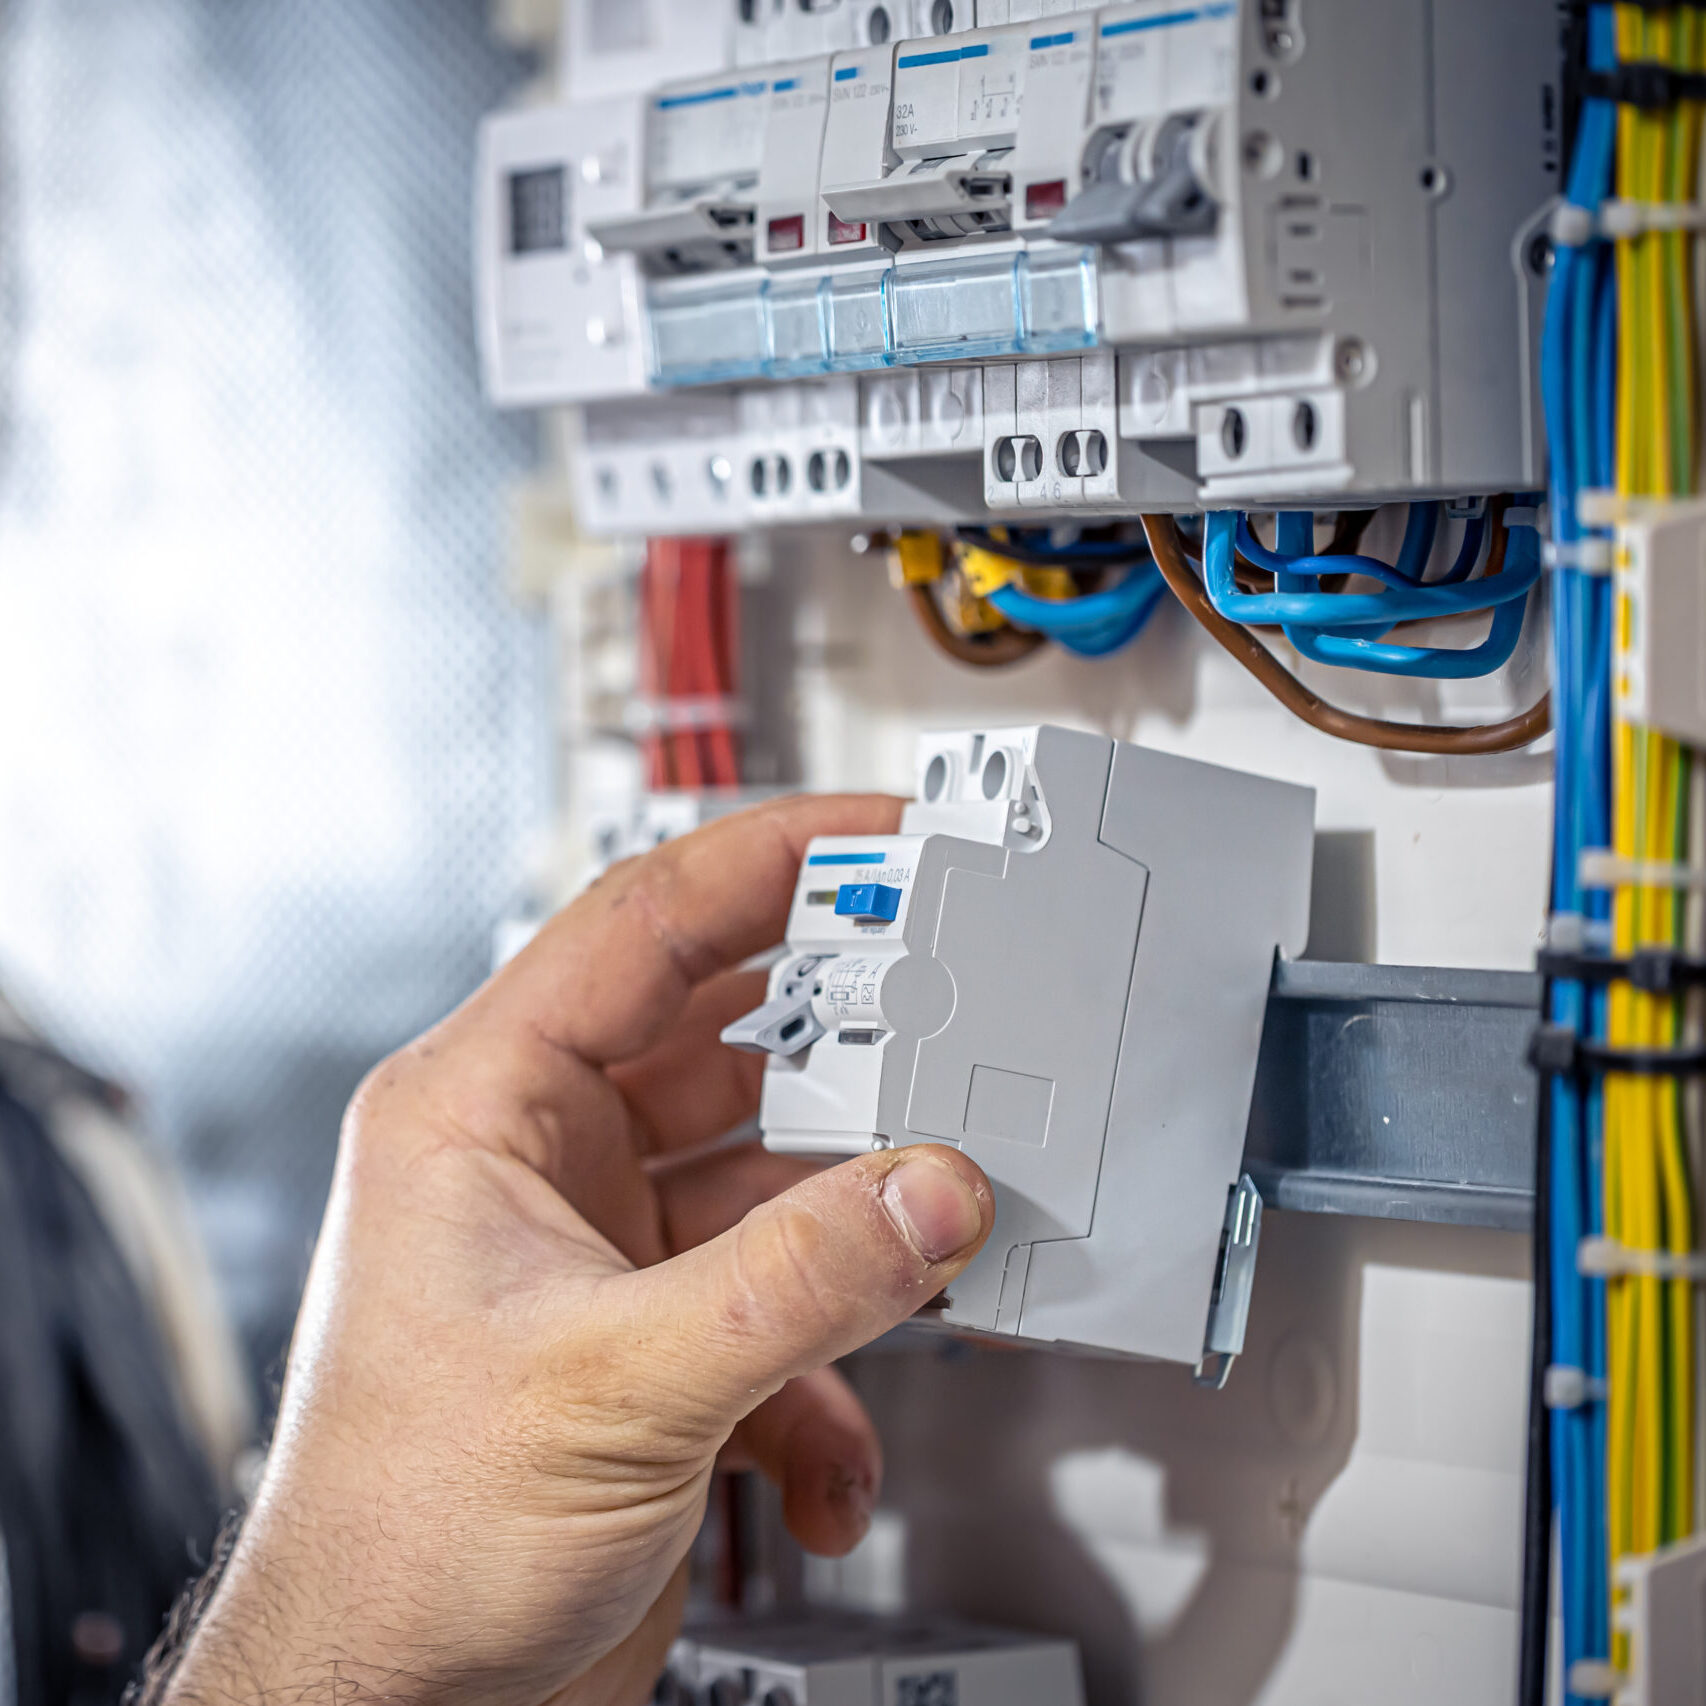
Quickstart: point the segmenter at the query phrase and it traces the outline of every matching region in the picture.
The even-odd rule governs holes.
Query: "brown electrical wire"
[[[1303,684],[1248,630],[1225,619],[1214,608],[1188,564],[1176,521],[1168,514],[1144,514],[1141,519],[1156,564],[1173,593],[1207,632],[1271,693],[1304,722],[1330,736],[1385,750],[1428,754],[1483,755],[1512,751],[1536,740],[1550,728],[1549,695],[1544,695],[1524,713],[1499,723],[1463,727],[1395,722],[1358,715],[1326,702]]]
[[[947,624],[929,584],[912,584],[906,588],[912,608],[925,635],[940,651],[956,661],[982,668],[1003,667],[1021,661],[1047,642],[1042,634],[1005,627],[981,635],[961,635]]]

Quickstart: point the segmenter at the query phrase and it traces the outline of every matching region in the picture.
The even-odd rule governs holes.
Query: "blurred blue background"
[[[138,1091],[147,1120],[177,1157],[258,1381],[276,1372],[328,1179],[341,1108],[368,1065],[461,998],[485,973],[491,927],[547,814],[546,634],[503,592],[504,488],[532,459],[529,425],[493,415],[479,398],[471,328],[470,211],[475,123],[529,72],[492,39],[479,0],[17,0],[0,9],[0,289],[0,986],[53,1041]]]

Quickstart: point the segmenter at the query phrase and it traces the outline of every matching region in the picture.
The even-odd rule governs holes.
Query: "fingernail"
[[[880,1192],[884,1207],[907,1241],[927,1263],[935,1264],[947,1260],[974,1242],[982,1228],[982,1212],[976,1195],[956,1170],[942,1161],[922,1157],[903,1161],[887,1175]]]
[[[869,1529],[875,1506],[875,1488],[868,1466],[832,1466],[828,1478],[828,1502],[846,1513],[849,1530],[861,1537]]]

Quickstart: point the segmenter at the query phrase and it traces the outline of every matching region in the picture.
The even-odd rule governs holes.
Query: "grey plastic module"
[[[1077,1649],[1071,1641],[989,1628],[946,1617],[884,1617],[823,1608],[802,1612],[688,1625],[670,1653],[669,1666],[651,1697],[658,1706],[848,1706],[1081,1706],[1083,1694]]]
[[[1313,838],[1312,791],[1049,725],[925,737],[919,748],[919,794],[895,836],[820,838],[810,845],[790,914],[786,952],[772,975],[772,1000],[809,988],[821,1039],[768,1061],[761,1112],[766,1145],[782,1152],[834,1155],[921,1141],[955,1144],[980,1163],[996,1186],[996,1226],[987,1246],[949,1291],[946,1321],[963,1328],[1201,1365],[1238,1350],[1256,1220],[1233,1220],[1248,1239],[1227,1238],[1229,1193],[1236,1193],[1274,955],[1300,952],[1307,933]],[[837,913],[840,886],[875,884],[899,890],[892,923]],[[751,1047],[758,1028],[742,1020],[724,1035]]]

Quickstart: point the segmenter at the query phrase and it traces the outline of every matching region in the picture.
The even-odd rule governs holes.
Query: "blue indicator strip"
[[[974,44],[961,48],[902,56],[896,61],[899,69],[908,69],[986,57],[990,51],[987,44]]]
[[[1222,19],[1233,15],[1237,9],[1234,4],[1220,3],[1189,10],[1183,10],[1146,17],[1130,19],[1103,25],[1100,32],[1103,39],[1206,20]]]
[[[726,100],[742,96],[755,96],[764,94],[768,86],[762,80],[706,91],[659,97],[655,103],[658,110],[670,110]]]
[[[807,866],[848,866],[881,865],[885,859],[885,853],[879,852],[823,853],[808,855]]]
[[[725,87],[716,90],[673,96],[660,97],[656,103],[659,110],[668,110],[736,98],[737,90],[733,87]]]

